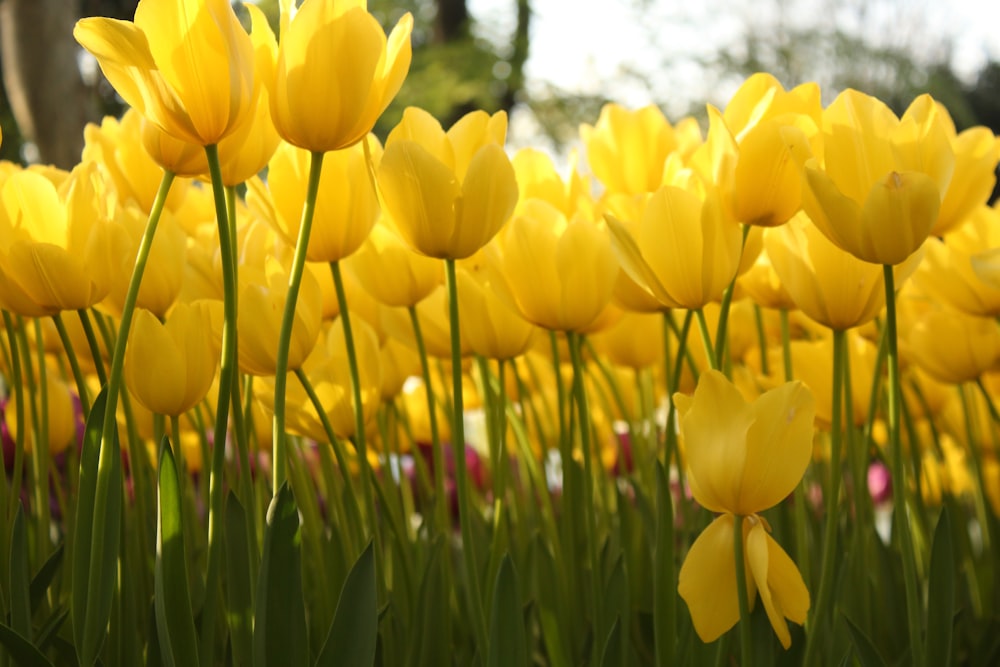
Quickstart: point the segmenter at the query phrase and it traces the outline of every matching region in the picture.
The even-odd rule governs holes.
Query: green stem
[[[713,366],[713,368],[720,368],[724,357],[727,345],[727,328],[735,284],[739,274],[737,269],[730,283],[723,292],[720,308],[720,313],[716,331],[716,340],[715,358],[719,366]],[[742,224],[741,256],[751,229],[751,225],[747,224]]]
[[[841,475],[841,449],[842,445],[844,376],[846,332],[836,329],[833,333],[832,416],[830,437],[831,445],[828,482],[824,494],[826,521],[820,583],[816,604],[809,620],[809,630],[803,665],[816,664],[821,636],[827,636],[819,629],[827,626],[826,618],[832,605],[833,584],[838,563],[838,540]]]
[[[67,357],[76,386],[82,412],[85,416],[90,413],[90,407],[89,392],[80,366],[64,323],[59,312],[53,316],[53,321]]]
[[[698,308],[694,311],[698,321],[701,336],[707,359],[712,370],[720,370],[719,360],[712,342],[706,318],[703,309]]]
[[[77,312],[86,337],[95,368],[95,372],[102,387],[107,380],[103,359],[98,341],[89,315],[87,309],[80,309]]]
[[[106,514],[111,492],[121,493],[121,488],[112,490],[113,457],[119,455],[112,442],[115,437],[117,404],[121,388],[126,343],[139,290],[157,226],[174,176],[171,172],[165,171],[151,209],[145,230],[138,248],[133,271],[123,305],[119,333],[116,340],[110,373],[108,377],[106,406],[103,418],[94,503],[91,514],[93,524],[91,536],[89,578],[90,582],[101,582],[103,578],[101,571],[104,560],[100,553],[105,547],[105,534],[106,528],[103,518]],[[95,590],[88,598],[84,623],[90,628],[107,625],[108,618],[99,618],[98,609],[102,595]],[[88,629],[84,631],[83,636],[93,635]],[[82,549],[88,545],[77,545]],[[115,585],[110,580],[107,585]]]
[[[276,493],[287,478],[287,436],[285,432],[285,410],[289,349],[296,308],[317,199],[324,155],[322,152],[311,152],[311,158],[306,197],[303,207],[300,227],[293,257],[293,262],[289,280],[278,345],[274,391],[273,432],[273,488]]]
[[[591,432],[592,426],[584,382],[584,368],[581,349],[582,334],[567,332],[573,371],[573,390],[580,421],[580,438],[584,467],[583,493],[583,507],[587,508],[584,526],[589,558],[591,562],[591,597],[593,601],[594,637],[596,650],[594,655],[601,655],[605,630],[603,620],[602,577],[597,545],[597,507],[595,503],[592,456]]]
[[[752,630],[750,622],[750,613],[749,598],[747,588],[744,548],[743,527],[744,517],[739,515],[733,515],[734,526],[733,533],[736,581],[740,612],[740,626],[739,630],[741,650],[741,667],[751,667],[753,658],[752,649]],[[805,661],[803,664],[814,664]]]
[[[15,421],[17,425],[11,486],[12,498],[21,498],[24,463],[25,435],[28,429],[25,414],[25,401],[28,396],[25,385],[26,379],[22,373],[19,352],[20,342],[16,335],[16,325],[12,316],[6,309],[2,313],[9,343],[11,347],[11,382],[16,404],[15,409]],[[8,519],[12,520],[17,503],[12,503],[8,508]]]
[[[218,401],[216,410],[209,485],[208,530],[206,576],[206,593],[201,622],[200,664],[212,664],[214,660],[214,633],[218,601],[221,596],[220,572],[222,556],[222,528],[224,517],[224,469],[229,420],[229,409],[237,372],[237,270],[227,206],[225,188],[223,184],[217,146],[211,145],[205,147],[211,177],[219,239],[223,284],[223,321]]]
[[[35,392],[39,399],[38,417],[36,436],[32,450],[32,460],[35,476],[33,488],[36,503],[35,512],[39,523],[37,532],[38,550],[35,555],[41,560],[45,559],[51,551],[50,528],[51,523],[50,519],[51,513],[49,499],[50,474],[49,437],[49,397],[47,377],[48,372],[45,349],[40,319],[35,318],[34,322],[36,349],[38,361],[38,379]]]
[[[784,378],[786,382],[792,381],[794,377],[792,357],[790,344],[791,342],[790,335],[789,312],[785,309],[780,310],[780,317],[782,341],[782,354],[784,374]]]
[[[437,414],[427,353],[418,314],[415,306],[410,306],[408,310],[420,361],[427,405],[428,415],[431,433],[433,472],[436,499],[435,506],[439,528],[442,534],[447,534],[450,530],[450,524],[448,516],[448,505],[445,487],[445,466],[442,446],[437,419]]]
[[[761,373],[766,376],[769,375],[769,367],[767,351],[768,348],[762,308],[758,305],[754,303],[754,309],[756,328],[760,355]]]
[[[338,301],[340,316],[342,322],[351,383],[355,423],[355,433],[354,442],[358,458],[358,464],[361,472],[362,492],[373,534],[379,542],[380,526],[376,510],[372,486],[373,474],[367,456],[367,445],[359,369],[350,318],[348,304],[339,262],[331,262],[330,265]]]
[[[357,552],[357,545],[364,543],[363,521],[350,474],[350,469],[346,454],[343,448],[342,440],[336,436],[325,410],[308,377],[302,369],[296,369],[294,373],[313,405],[318,415],[323,428],[331,444],[347,493],[348,503],[346,513],[353,537],[347,546],[346,552],[356,558]],[[327,493],[333,498],[333,502],[339,502],[340,494],[332,487]]]
[[[906,475],[903,460],[900,426],[900,410],[901,388],[899,376],[899,363],[893,266],[885,264],[883,268],[886,300],[886,333],[888,349],[888,408],[887,423],[890,444],[893,490],[895,529],[898,533],[903,569],[911,659],[916,667],[923,667],[923,659],[921,635],[921,606],[916,571],[916,556],[907,511],[906,486]]]
[[[452,440],[456,479],[462,547],[470,600],[471,621],[480,656],[487,656],[488,639],[483,601],[480,586],[476,545],[472,532],[470,496],[466,458],[466,448],[464,426],[464,409],[462,360],[455,259],[445,259],[450,329],[452,377],[453,391]]]

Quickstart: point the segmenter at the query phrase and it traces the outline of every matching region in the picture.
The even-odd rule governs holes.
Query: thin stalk
[[[886,332],[888,348],[888,406],[887,425],[889,433],[893,489],[895,529],[898,533],[903,569],[911,659],[916,667],[923,667],[924,662],[922,650],[920,601],[916,570],[916,557],[907,512],[905,469],[903,461],[900,427],[900,410],[901,388],[899,374],[899,362],[893,266],[884,264],[884,283],[886,299]]]
[[[235,240],[231,237],[225,190],[222,180],[217,145],[205,146],[211,178],[219,238],[223,285],[223,321],[218,401],[216,411],[209,485],[209,497],[205,604],[202,611],[200,646],[200,662],[205,665],[214,663],[214,639],[218,601],[221,596],[222,527],[224,514],[224,465],[229,422],[229,409],[237,371],[237,304],[236,300],[237,278],[233,246]]]
[[[435,506],[439,528],[442,534],[448,534],[450,527],[447,497],[445,489],[445,467],[443,451],[437,419],[437,413],[428,358],[418,314],[415,306],[410,306],[408,310],[420,361],[427,405],[432,443],[433,479],[436,499]]]
[[[90,407],[89,392],[80,366],[64,323],[60,312],[53,316],[53,321],[67,357],[76,386],[83,414],[87,415],[90,411]]]
[[[35,394],[39,397],[38,418],[36,436],[32,450],[32,460],[35,476],[33,488],[36,502],[35,512],[39,523],[37,535],[38,545],[37,558],[44,559],[51,553],[50,527],[51,510],[49,500],[50,475],[49,434],[49,397],[47,376],[48,372],[45,349],[40,319],[35,318],[34,323],[36,350],[38,357],[38,377]]]
[[[585,518],[584,528],[591,568],[590,585],[593,604],[594,633],[595,645],[598,649],[594,654],[601,655],[603,642],[603,603],[600,562],[598,554],[595,494],[593,477],[591,432],[592,426],[584,382],[584,367],[582,359],[582,334],[567,332],[573,370],[573,391],[580,421],[581,446],[584,466],[583,503]]]
[[[830,435],[831,447],[827,485],[824,494],[826,509],[826,521],[820,583],[816,604],[809,620],[809,630],[803,665],[816,664],[820,636],[827,634],[819,631],[820,627],[826,627],[826,620],[832,605],[833,586],[838,562],[838,540],[841,475],[841,448],[842,444],[844,376],[846,332],[836,329],[833,333],[833,365],[832,418]]]
[[[342,322],[351,383],[355,423],[355,434],[354,441],[361,473],[362,491],[366,512],[371,523],[370,528],[378,543],[380,536],[380,525],[376,511],[372,485],[373,474],[367,455],[367,443],[359,371],[347,300],[339,262],[331,262],[330,266],[333,277]]]
[[[21,498],[24,462],[25,436],[27,430],[27,426],[25,418],[25,400],[27,396],[24,377],[22,375],[19,350],[20,342],[16,335],[16,326],[12,316],[6,309],[2,313],[9,343],[11,347],[11,376],[12,390],[15,397],[15,421],[17,428],[15,440],[13,468],[11,486],[11,498]],[[11,503],[8,507],[8,521],[12,520],[17,503]]]
[[[720,370],[719,359],[716,354],[715,348],[713,345],[706,318],[703,309],[698,308],[694,312],[697,318],[703,344],[708,361],[711,369],[716,370]]]
[[[115,344],[111,368],[108,378],[106,405],[101,434],[101,445],[99,457],[93,511],[93,525],[91,534],[89,580],[94,583],[102,580],[101,569],[103,561],[99,552],[104,548],[106,526],[103,520],[110,500],[113,463],[112,456],[118,456],[111,444],[115,436],[117,404],[121,388],[126,342],[140,286],[157,227],[174,175],[170,171],[165,171],[151,209],[147,223],[137,251],[134,267],[123,305],[119,332]],[[96,592],[88,597],[84,624],[107,625],[108,618],[99,618],[97,607],[102,596]],[[84,630],[84,636],[90,635],[90,631]],[[78,545],[84,549],[88,545]],[[120,488],[113,491],[120,493]]]
[[[754,304],[754,310],[757,336],[760,355],[761,373],[766,376],[769,375],[769,366],[767,352],[767,341],[762,309],[759,305]]]
[[[297,300],[305,264],[306,256],[317,199],[324,155],[322,152],[312,152],[311,156],[306,198],[303,206],[300,227],[295,249],[278,344],[274,393],[273,432],[273,489],[275,494],[287,478],[287,436],[285,432],[286,410],[285,412],[289,348]]]
[[[458,312],[458,298],[455,259],[445,259],[450,330],[453,395],[452,438],[463,552],[469,594],[473,628],[480,656],[486,656],[488,644],[485,615],[478,571],[479,562],[475,541],[472,534],[470,495],[468,484],[464,422],[464,408],[460,328]]]
[[[99,381],[102,386],[107,382],[107,375],[104,366],[103,358],[100,349],[91,320],[86,309],[79,309],[77,313],[84,331],[93,360],[96,373]]]
[[[353,540],[348,546],[347,552],[353,556],[357,555],[357,545],[364,543],[363,521],[355,493],[354,487],[350,477],[350,467],[340,439],[336,436],[325,410],[308,377],[302,369],[296,369],[294,373],[316,410],[323,428],[329,439],[347,491],[348,503],[346,512],[353,536]],[[329,489],[328,494],[339,496],[334,489]]]
[[[720,368],[725,354],[728,340],[727,331],[728,322],[735,284],[739,274],[738,270],[734,275],[730,283],[724,290],[720,307],[720,313],[716,331],[716,341],[715,358],[719,366],[713,366],[713,368]],[[747,224],[742,224],[741,256],[751,229],[751,225]]]

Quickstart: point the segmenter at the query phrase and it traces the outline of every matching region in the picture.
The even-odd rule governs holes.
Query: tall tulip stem
[[[446,286],[448,294],[453,392],[453,407],[452,442],[459,511],[459,516],[465,571],[469,593],[473,627],[480,654],[485,656],[488,645],[485,616],[478,572],[478,559],[472,532],[470,499],[469,495],[464,424],[463,374],[458,309],[458,298],[455,259],[446,259]]]
[[[921,612],[914,547],[906,506],[906,488],[900,428],[900,394],[899,363],[893,266],[884,264],[884,285],[886,300],[886,327],[888,350],[887,360],[888,370],[888,408],[887,423],[889,434],[894,510],[894,529],[898,534],[903,569],[911,659],[916,667],[923,667],[923,644],[921,640]]]
[[[740,666],[745,667],[751,667],[753,658],[752,651],[752,634],[749,599],[747,588],[745,550],[743,531],[743,524],[745,517],[736,514],[733,518],[734,522],[734,530],[733,534],[736,581],[740,613],[739,633],[740,637],[741,655]]]
[[[299,231],[295,248],[278,343],[274,389],[273,432],[273,488],[276,492],[287,479],[287,438],[285,430],[285,410],[289,349],[297,301],[306,259],[306,255],[315,211],[324,156],[323,152],[313,151],[311,156],[306,198],[303,206]]]

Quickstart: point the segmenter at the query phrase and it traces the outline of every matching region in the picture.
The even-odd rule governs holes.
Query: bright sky
[[[772,26],[777,6],[789,7],[787,22],[816,25],[815,17],[836,10],[841,25],[857,25],[857,29],[871,31],[893,25],[892,34],[874,34],[869,37],[906,43],[910,31],[952,43],[958,73],[974,73],[988,57],[1000,60],[1000,3],[992,0],[952,0],[943,2],[928,0],[758,0],[752,3],[714,0],[533,0],[531,52],[526,68],[528,90],[551,83],[565,89],[586,92],[602,92],[633,108],[649,103],[656,97],[667,104],[667,112],[672,118],[684,112],[694,100],[724,104],[732,90],[717,90],[715,82],[704,75],[695,58],[710,56],[726,45],[737,43],[747,25]],[[513,28],[514,0],[469,0],[470,10],[478,22],[508,36]],[[629,70],[640,72],[653,82],[657,95],[651,95],[649,88],[627,74]],[[677,108],[671,108],[671,89],[676,90]],[[520,141],[512,121],[512,143]],[[856,18],[859,11],[868,12],[860,23]],[[666,61],[672,62],[668,70],[661,66]]]

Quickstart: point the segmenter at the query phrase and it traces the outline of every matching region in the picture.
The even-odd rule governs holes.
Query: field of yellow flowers
[[[768,73],[749,77],[722,110],[709,106],[707,132],[689,117],[671,124],[655,106],[632,111],[611,103],[579,133],[583,149],[564,175],[541,150],[505,151],[506,115],[474,111],[446,129],[424,110],[410,107],[382,145],[370,130],[405,81],[411,58],[409,14],[387,34],[360,0],[283,0],[278,36],[253,4],[249,33],[226,0],[140,0],[133,22],[84,18],[74,32],[131,110],[88,128],[82,160],[72,171],[0,164],[0,290],[5,474],[0,481],[0,665],[484,665],[987,665],[1000,663],[1000,411],[1000,209],[989,207],[1000,143],[986,127],[957,132],[945,107],[922,95],[899,118],[880,100],[848,89],[824,107],[815,83],[786,90]]]

